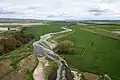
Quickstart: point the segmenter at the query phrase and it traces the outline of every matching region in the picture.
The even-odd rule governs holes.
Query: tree
[[[10,27],[8,27],[8,31],[10,31]]]
[[[65,54],[63,53],[67,54],[71,54],[74,50],[73,49],[74,43],[73,42],[68,40],[66,40],[59,42],[59,43],[55,49],[54,49],[56,53],[61,54]]]

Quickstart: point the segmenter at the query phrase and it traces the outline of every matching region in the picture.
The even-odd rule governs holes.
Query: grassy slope
[[[94,72],[96,73],[101,72],[101,73],[103,72],[109,75],[113,78],[115,78],[114,76],[120,77],[120,71],[119,73],[120,69],[120,65],[118,65],[120,60],[120,53],[119,55],[120,51],[120,41],[115,39],[108,38],[104,36],[97,34],[85,31],[80,29],[81,28],[77,26],[72,29],[76,31],[74,33],[63,38],[61,39],[64,40],[71,40],[75,42],[75,48],[74,46],[75,51],[75,55],[64,55],[66,60],[69,61],[67,62],[73,65],[71,66],[73,66],[80,70],[85,71]],[[87,50],[84,55],[85,56],[82,56],[85,49],[87,49]]]
[[[37,59],[35,55],[33,53],[31,48],[31,44],[28,44],[24,46],[19,48],[12,52],[11,53],[0,56],[0,79],[3,80],[17,80],[15,79],[20,80],[31,80],[33,79],[31,75],[37,64]]]

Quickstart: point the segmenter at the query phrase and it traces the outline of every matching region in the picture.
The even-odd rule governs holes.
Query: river
[[[68,66],[66,61],[58,55],[52,50],[56,45],[55,43],[52,43],[47,40],[49,39],[55,35],[56,34],[68,32],[72,32],[72,29],[69,29],[65,27],[60,27],[65,30],[63,31],[53,33],[49,33],[42,36],[40,36],[40,40],[33,43],[33,50],[37,55],[39,58],[46,57],[50,58],[51,59],[57,63],[58,67],[57,73],[57,77],[56,80],[68,80],[66,77],[66,70],[63,68],[67,68],[70,69],[69,66]],[[75,71],[72,71],[72,72],[74,75],[74,80],[80,80],[80,78],[81,74],[77,75],[79,74]]]

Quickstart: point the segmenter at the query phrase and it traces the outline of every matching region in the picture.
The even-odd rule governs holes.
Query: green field
[[[110,25],[97,25],[94,27],[102,28],[100,29],[112,30],[120,30],[120,26]]]
[[[9,28],[7,27],[12,28],[19,27],[21,25],[0,25],[0,27],[2,27]]]
[[[39,25],[31,27],[26,28],[25,33],[28,34],[32,34],[36,36],[38,36],[52,32],[56,32],[62,30],[61,27],[63,26],[59,25],[55,25],[52,24],[48,25]]]
[[[107,37],[120,40],[120,35],[115,33],[112,33],[111,31],[104,29],[92,26],[91,27],[81,28],[82,30],[94,33]],[[111,27],[110,26],[110,28],[111,28]]]
[[[37,25],[30,27],[26,28],[25,33],[28,34],[32,34],[36,36],[38,36],[49,33],[54,32],[62,31],[64,29],[60,28],[64,26],[69,26],[67,27],[77,24],[75,23],[74,23],[70,22],[72,23],[64,22],[52,22],[47,25]]]
[[[120,80],[120,67],[119,63],[120,59],[120,41],[116,39],[111,38],[95,33],[89,31],[84,30],[87,29],[88,28],[81,29],[83,27],[76,26],[77,27],[73,27],[74,33],[67,36],[61,39],[62,40],[69,40],[74,41],[75,45],[74,49],[75,51],[74,50],[74,55],[64,55],[65,59],[67,60],[70,65],[82,71],[86,71],[96,73],[105,73],[109,75],[113,80]]]

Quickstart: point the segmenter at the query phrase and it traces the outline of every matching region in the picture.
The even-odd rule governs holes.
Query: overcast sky
[[[106,19],[120,19],[120,0],[0,0],[0,18],[22,18],[35,19],[39,19],[46,20],[44,19],[53,20],[66,20],[70,19],[81,20],[101,19],[103,20]]]

